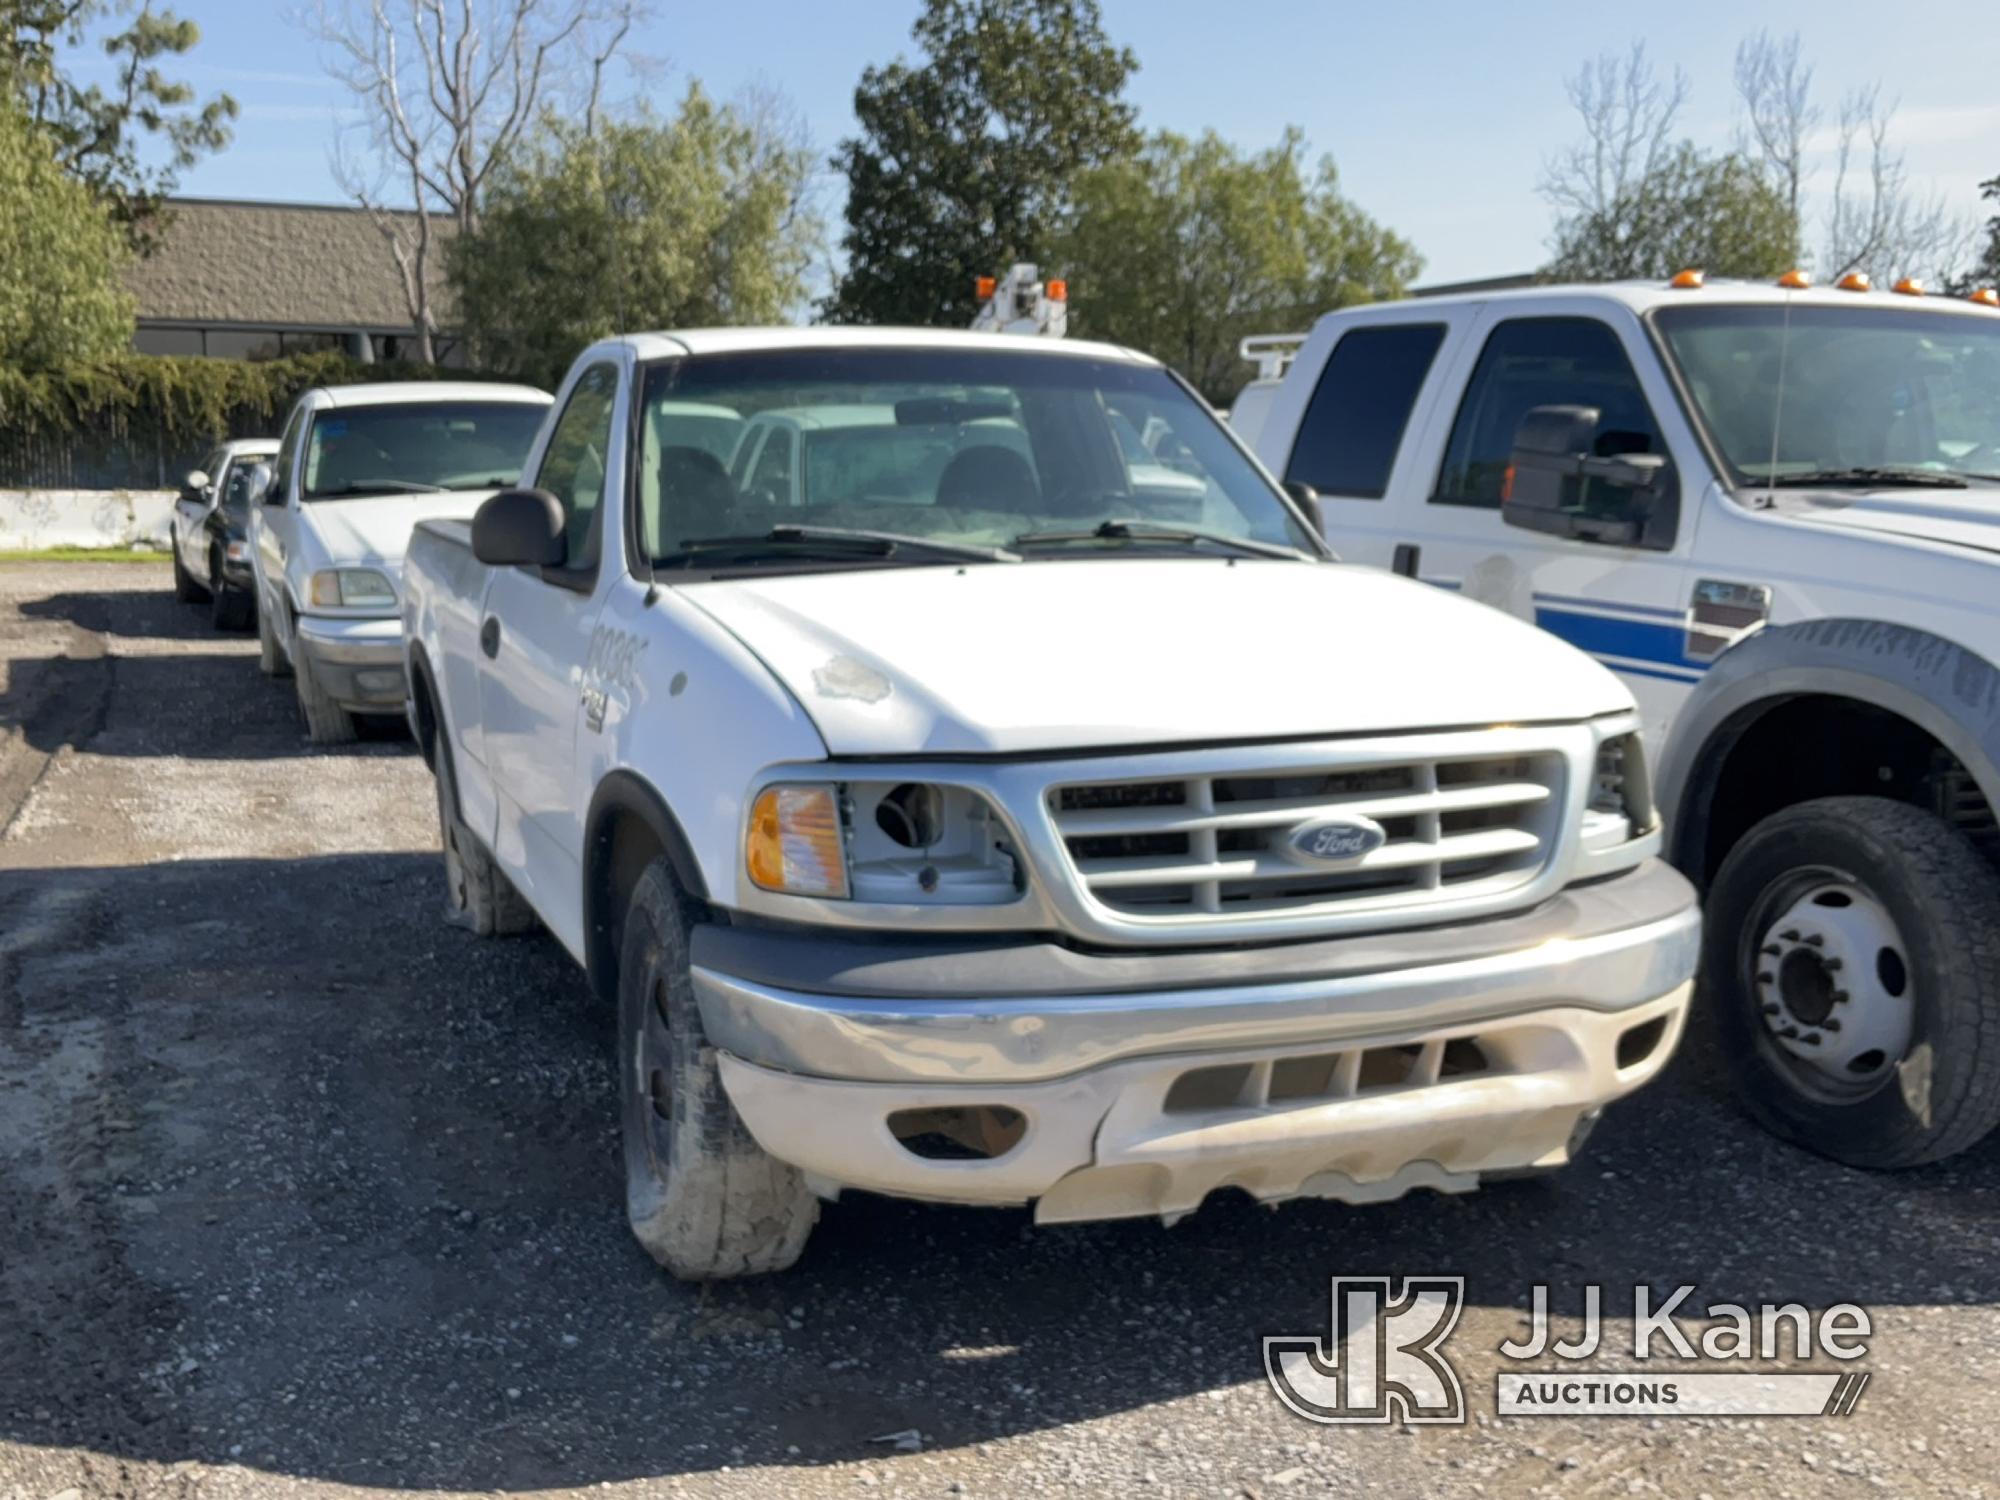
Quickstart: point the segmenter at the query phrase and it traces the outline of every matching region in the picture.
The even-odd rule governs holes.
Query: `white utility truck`
[[[1640,703],[1672,860],[1706,891],[1705,993],[1746,1108],[1787,1139],[1847,1163],[1888,1168],[1933,1160],[1972,1145],[2000,1120],[2000,585],[2000,299],[1926,297],[1914,282],[1879,292],[1858,276],[1821,290],[1793,272],[1776,285],[1718,284],[1686,271],[1668,283],[1543,288],[1365,306],[1321,318],[1288,377],[1256,446],[1271,471],[1317,492],[1331,538],[1347,558],[1392,569],[1539,624],[1619,672]],[[1309,639],[1339,640],[1332,614]]]
[[[419,520],[469,516],[497,489],[515,483],[551,396],[530,387],[480,383],[400,382],[311,389],[299,397],[286,420],[275,462],[254,481],[248,532],[262,669],[268,676],[294,675],[301,713],[314,742],[339,743],[355,738],[355,714],[400,714],[406,700],[399,577],[412,530]]]
[[[1603,1108],[1659,1071],[1679,1038],[1700,940],[1691,886],[1662,862],[1631,697],[1610,672],[1531,626],[1373,570],[1334,565],[1308,519],[1185,386],[1153,360],[1108,345],[956,332],[780,328],[648,334],[603,341],[578,357],[523,480],[465,523],[420,526],[403,575],[411,724],[436,775],[450,911],[481,934],[544,923],[616,1009],[628,1210],[637,1238],[674,1273],[701,1279],[780,1269],[798,1257],[822,1199],[848,1188],[967,1204],[1033,1204],[1041,1221],[1190,1213],[1214,1190],[1365,1201],[1563,1164]],[[720,407],[800,437],[783,483],[733,474],[676,414]],[[1135,481],[1115,424],[1167,427],[1200,477],[1200,496]]]

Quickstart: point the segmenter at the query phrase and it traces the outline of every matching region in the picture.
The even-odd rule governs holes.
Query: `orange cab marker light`
[[[1059,302],[1067,301],[1067,281],[1063,279],[1052,279],[1046,283],[1046,295],[1049,300]]]
[[[1866,292],[1872,289],[1872,282],[1865,272],[1850,272],[1840,278],[1836,285],[1841,290],[1860,292]]]
[[[1811,278],[1803,269],[1792,269],[1779,278],[1777,284],[1780,288],[1791,289],[1805,289],[1811,287]]]
[[[1674,289],[1697,289],[1703,286],[1705,281],[1705,273],[1699,268],[1688,268],[1680,271],[1671,278],[1669,286]]]
[[[989,300],[993,297],[997,289],[997,278],[990,276],[981,276],[976,278],[975,285],[976,296],[982,301]]]
[[[1926,294],[1926,289],[1921,279],[1906,277],[1895,282],[1892,289],[1896,293],[1905,295],[1922,296]]]
[[[2000,291],[1990,287],[1977,289],[1970,294],[1968,300],[1981,305],[1992,307],[2000,307]]]

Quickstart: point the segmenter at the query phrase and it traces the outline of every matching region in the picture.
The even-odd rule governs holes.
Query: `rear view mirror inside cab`
[[[1664,454],[1624,450],[1623,435],[1600,430],[1601,412],[1593,406],[1551,405],[1529,409],[1518,425],[1502,489],[1502,514],[1506,524],[1540,532],[1611,545],[1666,551],[1672,545],[1678,506],[1671,463]]]

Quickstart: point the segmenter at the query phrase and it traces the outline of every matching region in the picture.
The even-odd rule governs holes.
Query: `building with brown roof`
[[[414,327],[390,244],[369,214],[358,207],[185,198],[170,200],[171,221],[156,252],[132,265],[126,278],[138,301],[135,349],[144,353],[256,359],[320,349],[343,349],[361,359],[407,358],[415,355]],[[450,326],[440,253],[433,252],[431,269],[438,323]],[[432,218],[433,232],[442,239],[453,230],[449,221]],[[440,339],[437,350],[448,363],[449,339]]]

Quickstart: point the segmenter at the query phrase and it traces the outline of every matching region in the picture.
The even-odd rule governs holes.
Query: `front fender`
[[[1940,741],[1966,768],[1991,806],[2000,808],[2000,667],[1954,642],[1922,630],[1882,621],[1824,618],[1781,627],[1767,627],[1725,653],[1706,674],[1677,715],[1656,775],[1656,795],[1677,861],[1685,869],[1689,841],[1705,819],[1716,773],[1734,741],[1768,708],[1803,695],[1843,696],[1899,715]]]

